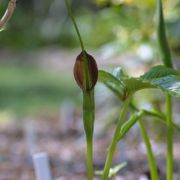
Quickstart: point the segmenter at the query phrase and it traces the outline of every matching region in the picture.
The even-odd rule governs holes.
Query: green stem
[[[88,171],[87,172],[87,179],[89,180],[93,180],[93,140],[91,137],[90,139],[86,139],[87,143],[87,167]]]
[[[86,136],[87,148],[87,172],[88,180],[92,180],[93,178],[93,139],[94,121],[94,89],[93,91],[87,92],[83,92],[83,119],[85,132]]]
[[[89,66],[89,62],[85,52],[85,49],[83,41],[81,37],[81,35],[75,19],[70,6],[69,3],[69,1],[67,0],[65,0],[66,6],[67,9],[70,17],[72,21],[76,32],[80,43],[81,49],[83,53],[84,58],[83,69],[83,86],[85,86],[86,87],[88,83],[90,87],[92,83],[92,81],[90,77]]]
[[[170,50],[166,36],[166,32],[164,18],[162,4],[161,0],[157,0],[157,18],[158,16],[157,21],[158,21],[157,24],[158,25],[157,28],[157,34],[159,46],[159,50],[161,55],[162,60],[165,66],[173,68],[172,67],[173,65],[171,59],[171,55]]]
[[[142,121],[140,118],[138,122],[140,127],[141,133],[142,136],[146,147],[148,160],[149,160],[150,171],[151,175],[151,180],[157,180],[159,179],[158,176],[157,168],[154,156],[152,150],[149,138],[144,126]]]
[[[173,171],[174,167],[173,160],[173,131],[172,112],[172,100],[171,96],[167,94],[166,97],[166,116],[167,134],[167,153],[166,162],[167,160],[166,170],[167,180],[172,180],[173,178]],[[157,19],[158,19],[157,33],[160,50],[162,60],[165,66],[173,68],[173,64],[172,62],[170,50],[167,39],[163,13],[162,2],[161,0],[157,0],[157,9],[158,15]]]
[[[103,173],[102,180],[108,180],[109,173],[113,157],[114,153],[116,149],[116,146],[118,142],[118,139],[121,127],[126,116],[128,108],[131,98],[131,96],[129,96],[125,101],[122,108],[121,112],[120,117],[117,124],[113,138],[113,139],[110,146],[108,150],[108,152],[105,164]]]
[[[77,25],[71,9],[68,0],[65,0],[66,5],[69,15],[70,16],[77,34],[78,38],[80,42],[81,47],[84,58],[83,65],[83,87],[85,87],[83,90],[83,118],[84,128],[86,136],[87,150],[87,172],[88,180],[93,180],[93,138],[94,120],[94,89],[88,92],[86,88],[89,83],[89,86],[87,87],[91,87],[92,81],[90,77],[89,66],[89,62],[87,57],[86,54],[83,42]]]
[[[72,11],[70,7],[69,2],[68,0],[65,0],[66,5],[69,15],[71,18],[77,34],[78,35],[78,39],[79,39],[82,51],[85,51],[84,45],[82,39],[77,25],[74,17]]]
[[[171,96],[167,94],[166,97],[166,113],[167,113],[166,115],[167,119],[166,117],[167,131],[167,161],[166,170],[167,176],[167,180],[172,180],[173,178],[173,171],[174,167],[173,160],[173,134],[172,117],[172,100]]]

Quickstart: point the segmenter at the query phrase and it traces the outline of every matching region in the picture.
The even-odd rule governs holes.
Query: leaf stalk
[[[113,139],[108,150],[108,152],[105,164],[103,173],[102,180],[108,180],[109,173],[113,157],[114,153],[115,152],[118,141],[120,130],[127,113],[128,107],[131,100],[131,95],[129,95],[123,104],[119,119],[117,124],[116,127],[114,134]]]

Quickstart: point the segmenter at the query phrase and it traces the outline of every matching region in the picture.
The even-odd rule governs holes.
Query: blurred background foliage
[[[71,2],[73,10],[79,24],[84,41],[86,45],[92,48],[96,48],[108,42],[118,41],[124,47],[130,47],[128,46],[144,42],[152,42],[153,44],[155,30],[154,26],[155,12],[155,0],[89,0],[85,1],[81,0],[75,0]],[[1,43],[1,47],[16,48],[37,48],[53,44],[69,47],[74,47],[79,46],[77,38],[71,23],[68,17],[64,2],[61,0],[37,0],[39,1],[33,0],[25,1],[19,0],[18,2],[16,11],[11,21],[8,25],[7,30],[3,31],[0,36]],[[178,49],[180,40],[180,4],[178,0],[165,0],[164,5],[165,15],[171,44],[174,49]],[[3,13],[8,1],[1,1],[0,12]]]
[[[149,48],[154,53],[156,53],[155,20],[155,0],[76,0],[72,0],[71,5],[76,18],[86,47],[96,51],[105,46],[112,47],[110,48],[119,53],[129,52],[133,53],[140,49],[147,52]],[[79,48],[79,43],[73,27],[66,10],[65,5],[63,0],[27,0],[29,1],[18,0],[17,6],[15,13],[5,29],[0,34],[0,51],[1,55],[3,51],[11,51],[20,53],[31,51],[37,51],[44,48],[51,47],[66,48],[70,49],[75,48]],[[52,69],[37,68],[35,64],[27,63],[22,63],[25,59],[17,61],[7,61],[1,56],[0,79],[0,108],[12,110],[21,114],[31,112],[42,104],[52,107],[56,109],[61,101],[65,98],[76,98],[77,89],[73,81],[73,77],[68,74],[64,74],[56,72]],[[178,55],[180,47],[180,4],[179,0],[165,0],[164,3],[165,16],[170,44],[175,55]],[[2,16],[7,6],[8,0],[2,0],[0,6],[0,15]],[[68,72],[73,70],[71,68]]]
[[[29,114],[45,113],[50,112],[50,114],[59,111],[60,103],[66,100],[71,97],[75,100],[77,100],[77,91],[73,82],[72,78],[66,74],[60,74],[52,70],[48,71],[44,69],[30,66],[31,67],[22,67],[6,65],[1,67],[0,68],[0,99],[1,99],[0,106],[1,111],[7,111],[11,113],[15,113],[19,116],[23,116]]]

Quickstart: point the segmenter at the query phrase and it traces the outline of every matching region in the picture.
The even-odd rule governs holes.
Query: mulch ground
[[[61,121],[57,120],[57,118],[52,119],[48,118],[40,118],[35,120],[21,121],[16,121],[0,124],[0,180],[35,180],[35,175],[33,166],[32,155],[39,152],[46,152],[49,157],[52,174],[54,179],[59,180],[85,180],[86,166],[85,154],[86,148],[83,130],[81,128],[81,121],[75,123],[73,127],[71,126],[64,131],[62,131],[62,126]],[[132,136],[127,138],[123,142],[119,143],[117,152],[113,163],[115,164],[121,162],[127,161],[127,166],[121,171],[115,179],[118,180],[137,180],[144,175],[149,175],[148,165],[143,144],[138,140],[136,141]],[[95,136],[94,151],[94,167],[97,169],[102,169],[105,160],[106,150],[111,139],[113,129],[110,128],[106,133],[97,135]],[[161,179],[164,180],[165,162],[165,149],[163,144],[156,144],[155,147]],[[179,180],[180,174],[180,142],[174,144],[175,160],[175,176],[174,180]],[[101,179],[99,177],[95,177],[95,180]]]

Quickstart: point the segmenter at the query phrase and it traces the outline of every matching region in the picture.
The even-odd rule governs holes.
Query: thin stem
[[[172,117],[172,100],[171,96],[167,94],[166,97],[166,111],[167,115],[166,113],[167,120],[166,118],[167,130],[167,161],[166,170],[167,176],[167,180],[172,180],[173,178],[173,171],[174,167],[173,160],[173,134]]]
[[[157,21],[158,21],[157,24],[157,34],[159,46],[159,50],[161,55],[161,58],[165,66],[166,65],[168,67],[172,67],[173,65],[172,63],[170,50],[167,38],[166,37],[166,31],[164,19],[162,4],[161,0],[157,0],[157,18],[158,16]]]
[[[167,146],[166,169],[167,180],[172,180],[173,178],[173,171],[174,167],[173,156],[173,131],[172,112],[172,100],[171,96],[167,94],[166,97],[166,116],[167,134]],[[161,57],[163,62],[165,66],[173,68],[173,65],[170,50],[167,39],[166,35],[166,31],[165,27],[163,11],[162,6],[162,2],[161,0],[157,0],[157,4],[158,18],[157,16],[158,23],[157,30],[158,41],[160,49]]]
[[[74,17],[72,11],[70,7],[69,2],[68,0],[65,0],[66,5],[69,15],[71,18],[77,34],[78,35],[78,39],[79,39],[82,51],[85,51],[84,45],[82,39],[77,25]]]
[[[129,96],[125,101],[122,108],[121,112],[120,117],[117,124],[113,138],[113,139],[109,148],[105,164],[103,173],[102,180],[108,180],[108,179],[110,168],[112,161],[114,153],[116,149],[116,146],[118,142],[118,139],[121,127],[126,116],[128,108],[131,98],[131,96]]]
[[[87,148],[87,172],[88,180],[92,180],[93,178],[93,139],[94,121],[94,89],[93,91],[87,92],[83,92],[83,119],[85,132],[86,136]]]
[[[149,138],[145,128],[141,119],[138,120],[140,121],[138,121],[141,132],[141,134],[143,138],[146,148],[148,160],[149,160],[150,172],[151,176],[151,180],[157,180],[159,179],[158,176],[157,168],[154,156],[152,150]]]
[[[92,81],[90,77],[89,67],[89,63],[85,50],[84,44],[82,39],[81,36],[80,32],[75,19],[72,12],[71,8],[69,4],[69,1],[67,0],[65,0],[66,5],[69,15],[70,16],[72,21],[78,37],[80,44],[83,54],[84,58],[83,69],[83,86],[87,86],[89,84],[90,87],[92,83]]]
[[[77,25],[71,9],[68,0],[65,0],[66,6],[73,23],[75,29],[80,42],[81,47],[84,59],[83,64],[83,107],[83,118],[84,128],[86,136],[87,150],[87,179],[89,180],[93,180],[93,139],[94,121],[94,88],[91,90],[90,91],[85,88],[90,87],[91,87],[92,81],[91,77],[90,79],[89,61],[88,57],[87,57],[82,39]]]

